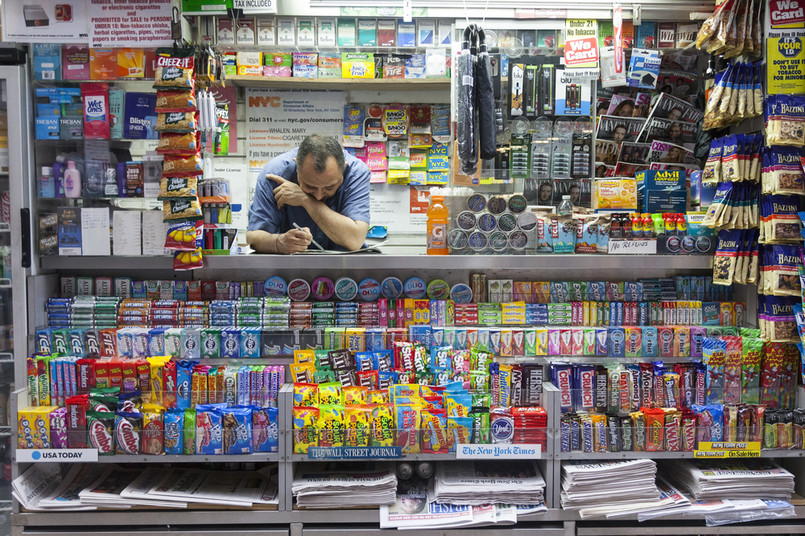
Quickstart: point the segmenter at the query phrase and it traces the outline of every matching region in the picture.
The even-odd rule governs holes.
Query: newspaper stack
[[[342,464],[303,464],[297,470],[292,483],[292,493],[297,498],[297,506],[307,508],[336,508],[360,506],[389,505],[395,503],[397,481],[394,464],[387,463],[363,463],[358,466],[346,466]]]
[[[696,500],[717,499],[753,499],[757,498],[778,499],[789,499],[794,491],[794,476],[789,472],[770,460],[706,460],[698,461],[676,460],[665,465],[668,476],[682,488],[692,494]]]
[[[187,508],[187,502],[168,502],[157,499],[131,498],[122,497],[121,493],[127,488],[140,476],[144,473],[151,473],[155,476],[160,476],[155,484],[165,476],[165,470],[161,468],[152,468],[145,471],[139,470],[128,470],[113,465],[105,468],[96,480],[78,494],[81,504],[107,508],[129,508],[133,506],[141,506]]]
[[[436,502],[458,505],[478,505],[500,503],[531,505],[543,503],[545,482],[535,461],[528,462],[462,461],[448,464],[444,463],[438,465],[434,487]]]
[[[101,467],[86,464],[82,465],[72,465],[65,473],[61,472],[59,464],[33,464],[21,475],[12,481],[12,496],[26,509],[32,511],[75,511],[96,510],[94,506],[83,505],[78,496],[80,491],[94,481],[101,472]]]
[[[635,502],[643,503],[646,509],[660,505],[660,492],[655,483],[657,467],[653,460],[643,459],[626,461],[593,463],[567,462],[562,464],[562,481],[561,502],[563,509],[578,510],[581,517],[588,517],[594,515],[602,515],[617,510],[619,506],[628,507]],[[605,510],[602,507],[614,507]]]

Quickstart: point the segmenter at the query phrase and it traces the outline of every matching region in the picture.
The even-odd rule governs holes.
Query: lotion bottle
[[[81,175],[73,160],[67,160],[67,168],[64,173],[64,187],[65,197],[70,198],[77,198],[81,197],[82,190],[81,183]]]

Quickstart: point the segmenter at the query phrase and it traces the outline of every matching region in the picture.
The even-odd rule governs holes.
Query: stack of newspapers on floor
[[[94,510],[98,508],[124,509],[136,506],[171,508],[186,508],[191,504],[220,505],[230,507],[256,508],[277,505],[277,480],[266,469],[257,471],[230,471],[177,468],[151,467],[144,470],[132,470],[116,466],[87,464],[73,465],[62,471],[59,464],[34,464],[12,482],[12,493],[24,509],[32,511],[73,511]]]
[[[463,461],[439,464],[434,478],[429,481],[417,479],[399,482],[396,500],[390,505],[380,507],[380,528],[417,529],[516,524],[519,516],[547,511],[544,502],[545,482],[536,463],[532,461],[516,461],[506,462],[484,461],[478,462]]]
[[[648,459],[638,459],[625,461],[589,462],[571,461],[562,464],[561,501],[562,508],[569,510],[578,510],[580,517],[584,518],[619,513],[633,513],[672,504],[675,500],[670,497],[663,497],[655,482],[657,467],[655,461]]]
[[[394,464],[389,462],[375,463],[346,464],[342,462],[328,464],[320,463],[299,465],[293,479],[292,492],[299,508],[343,508],[381,505],[394,503],[397,484]]]

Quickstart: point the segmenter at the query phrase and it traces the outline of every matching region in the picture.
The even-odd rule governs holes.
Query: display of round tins
[[[381,284],[381,293],[384,298],[391,299],[399,298],[403,292],[403,283],[398,277],[386,277]]]
[[[314,279],[311,286],[311,291],[314,298],[321,301],[325,301],[329,299],[333,296],[335,287],[333,282],[330,278],[324,277],[319,277]]]
[[[468,244],[468,233],[460,229],[453,229],[448,235],[448,243],[449,247],[455,250],[458,250],[466,248]]]
[[[450,297],[455,303],[460,304],[472,303],[473,294],[471,288],[467,285],[463,283],[455,284],[451,289],[450,293]]]
[[[503,231],[508,232],[513,231],[517,226],[517,221],[516,216],[510,213],[503,213],[498,219],[498,228]]]
[[[517,220],[518,227],[522,230],[527,231],[531,230],[535,228],[537,223],[537,217],[535,213],[531,212],[524,212],[518,215]]]
[[[497,226],[497,219],[494,215],[490,214],[482,214],[478,219],[477,223],[477,227],[481,230],[487,232],[493,231]]]
[[[508,244],[508,237],[506,233],[500,231],[496,231],[489,236],[489,246],[493,251],[498,252],[505,250]]]
[[[264,290],[265,296],[275,298],[284,296],[286,294],[288,286],[285,280],[278,276],[271,276],[264,283]]]
[[[511,233],[508,238],[508,242],[510,247],[514,250],[521,251],[525,249],[528,241],[527,235],[524,231],[520,230],[516,230]]]
[[[468,238],[468,244],[470,248],[474,251],[478,252],[482,251],[487,247],[488,241],[487,235],[479,231],[474,231]]]
[[[487,204],[487,209],[490,213],[495,214],[499,214],[503,213],[506,209],[506,200],[502,197],[496,196],[491,198],[490,198]]]
[[[527,200],[523,195],[519,194],[515,194],[509,198],[507,204],[509,211],[515,214],[519,214],[524,212],[527,207]]]
[[[460,229],[467,230],[471,230],[475,228],[477,223],[476,214],[470,211],[462,211],[456,218],[456,224]]]
[[[445,281],[441,279],[436,279],[427,284],[427,294],[430,299],[438,300],[442,300],[447,299],[450,295],[450,288],[449,284]]]
[[[358,296],[364,301],[369,302],[377,300],[380,297],[381,293],[380,283],[376,280],[371,278],[365,278],[358,285]]]
[[[338,299],[342,301],[351,301],[356,297],[358,290],[358,285],[353,279],[346,277],[342,277],[337,280],[335,284],[335,294]]]
[[[292,301],[304,301],[308,299],[311,293],[310,285],[304,279],[293,279],[288,285],[288,295]]]
[[[404,286],[404,292],[406,297],[410,299],[421,299],[426,295],[427,287],[425,281],[419,277],[413,276],[405,281]]]
[[[479,212],[483,211],[486,207],[487,201],[485,196],[481,194],[472,194],[467,200],[467,208],[474,212]]]

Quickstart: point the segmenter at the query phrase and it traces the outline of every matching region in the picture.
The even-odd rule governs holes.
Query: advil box
[[[685,170],[646,170],[636,174],[636,178],[644,190],[644,212],[659,212],[682,213],[686,212],[687,196]]]

